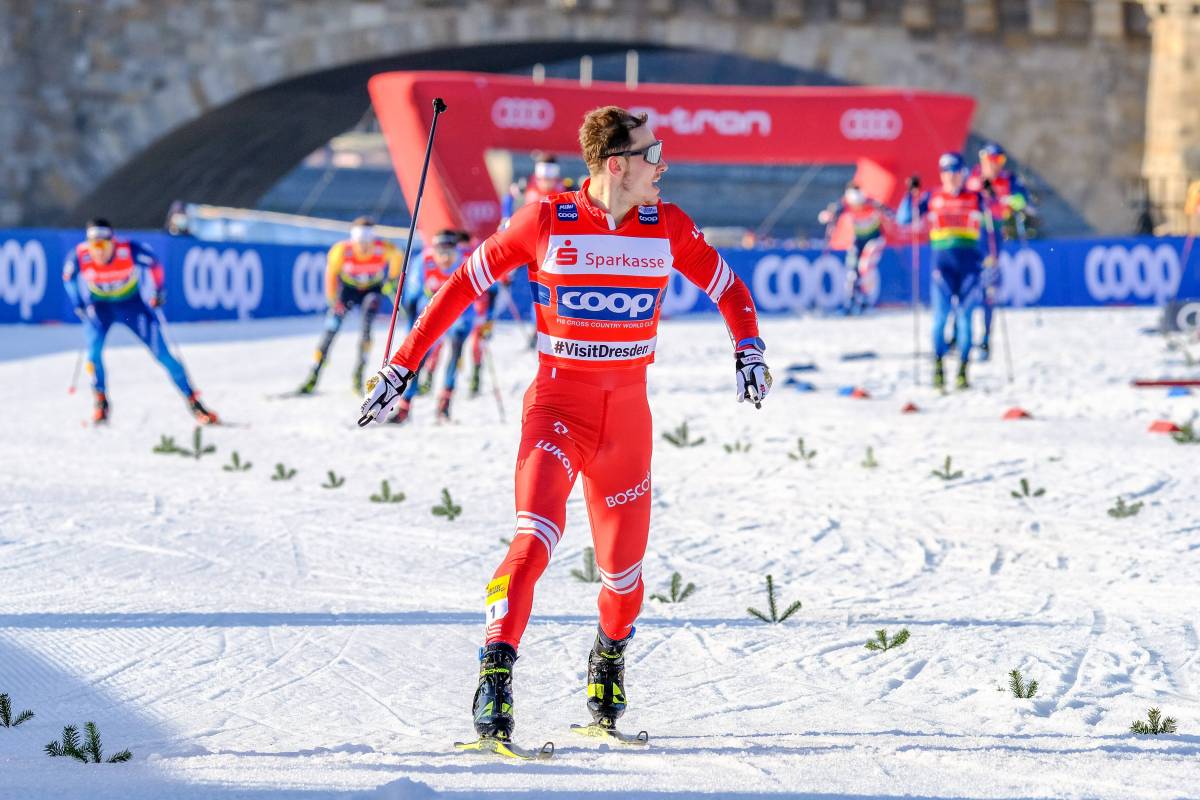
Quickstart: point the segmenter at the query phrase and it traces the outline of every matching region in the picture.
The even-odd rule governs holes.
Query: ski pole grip
[[[443,112],[447,110],[447,106],[443,100],[443,99],[439,97],[435,97],[433,100],[433,106],[435,114]]]

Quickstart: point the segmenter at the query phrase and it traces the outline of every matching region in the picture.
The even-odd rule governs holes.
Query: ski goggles
[[[657,165],[662,161],[663,144],[663,140],[658,140],[646,147],[636,150],[626,150],[607,153],[602,157],[621,156],[634,156],[641,155],[648,165]]]

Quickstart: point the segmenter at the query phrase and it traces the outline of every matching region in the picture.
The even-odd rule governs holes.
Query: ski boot
[[[945,388],[945,377],[943,361],[941,358],[937,358],[934,363],[933,376],[933,387],[940,390]]]
[[[986,339],[979,344],[979,357],[981,361],[986,361],[990,360],[990,342]]]
[[[969,384],[967,374],[967,362],[965,361],[960,364],[956,377],[955,384],[957,389],[962,390],[969,388]]]
[[[472,369],[469,386],[469,397],[474,398],[479,396],[481,387],[481,364],[475,364]]]
[[[96,391],[92,420],[94,424],[103,424],[108,421],[109,413],[109,405],[106,396],[104,392]]]
[[[297,390],[297,394],[302,395],[312,394],[315,390],[319,375],[320,370],[319,366],[314,366],[305,381]]]
[[[199,424],[204,425],[219,424],[218,416],[213,412],[205,407],[198,398],[197,393],[193,392],[187,399],[188,407],[191,412]]]
[[[396,410],[390,418],[386,422],[393,424],[403,424],[409,419],[411,408],[411,401],[407,399],[402,399],[398,405]]]
[[[616,728],[616,720],[624,714],[627,700],[624,688],[624,651],[633,636],[633,631],[622,640],[612,640],[600,629],[589,656],[588,667],[587,705],[594,721],[591,725],[583,726],[573,725],[572,730],[578,734],[634,745],[645,745],[648,741],[647,731],[641,731],[635,735],[624,734]]]
[[[481,649],[479,681],[473,700],[474,727],[479,737],[510,741],[514,724],[513,715],[512,667],[517,657],[514,649],[506,643],[492,643]]]
[[[451,390],[443,389],[438,399],[437,416],[439,421],[446,422],[450,421],[450,409],[452,394]]]

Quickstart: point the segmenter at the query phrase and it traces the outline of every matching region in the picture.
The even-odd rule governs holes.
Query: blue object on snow
[[[839,360],[844,361],[874,360],[878,358],[878,354],[873,351],[865,351],[861,352],[844,353]]]
[[[808,363],[800,363],[788,365],[786,368],[786,372],[802,372],[817,371],[818,368],[816,364],[810,362]]]
[[[789,377],[784,381],[784,385],[792,388],[798,391],[807,392],[811,392],[816,391],[816,387],[812,382],[803,381],[793,377]]]
[[[838,388],[837,393],[840,396],[852,396],[856,387],[849,385],[847,386],[843,386]]]
[[[1185,386],[1175,386],[1169,388],[1167,394],[1168,397],[1190,396],[1192,392],[1190,388]]]

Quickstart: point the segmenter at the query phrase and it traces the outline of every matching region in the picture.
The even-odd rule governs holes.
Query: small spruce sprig
[[[879,463],[876,459],[873,451],[873,447],[869,446],[866,449],[865,457],[861,464],[861,466],[867,469],[873,469],[878,467]]]
[[[193,458],[198,461],[202,456],[216,452],[216,445],[205,445],[202,440],[202,430],[200,426],[195,426],[193,434],[193,450],[187,450],[179,447],[177,451],[181,456]]]
[[[1200,436],[1195,428],[1195,423],[1194,419],[1181,425],[1180,430],[1172,433],[1172,438],[1176,443],[1183,444],[1193,444],[1200,443]]]
[[[335,489],[341,487],[345,482],[345,477],[337,475],[334,470],[327,470],[327,481],[321,484],[321,487],[327,489]]]
[[[407,498],[404,492],[399,492],[393,493],[391,489],[388,481],[385,479],[381,481],[381,487],[379,493],[370,495],[370,501],[376,503],[401,503]]]
[[[874,639],[867,641],[865,645],[866,649],[874,651],[886,651],[904,644],[909,639],[910,635],[908,629],[904,628],[899,631],[889,640],[885,629],[880,629],[876,630]]]
[[[251,470],[252,462],[242,462],[238,451],[234,450],[231,455],[231,462],[222,467],[223,470],[229,472],[238,472]]]
[[[744,443],[740,440],[736,440],[731,444],[725,444],[723,445],[725,452],[729,454],[738,453],[748,453],[751,449],[752,445],[749,441]]]
[[[797,439],[797,447],[796,452],[787,452],[788,458],[794,461],[802,461],[811,468],[813,460],[818,452],[814,450],[808,450],[805,445],[805,441],[803,437]]]
[[[707,440],[704,436],[697,439],[692,439],[689,432],[687,421],[686,420],[673,431],[664,432],[661,437],[678,448],[689,448],[696,447],[702,444]]]
[[[287,468],[282,462],[275,464],[275,471],[271,476],[271,481],[284,481],[291,480],[296,474],[297,470],[293,468]]]
[[[164,434],[160,436],[160,442],[152,448],[152,452],[165,455],[181,453],[181,449],[175,442],[173,437]]]
[[[462,513],[462,506],[454,503],[447,488],[442,488],[442,500],[440,505],[434,506],[431,510],[434,515],[445,517],[448,521],[452,521]]]
[[[81,743],[78,730],[75,726],[69,725],[64,727],[61,742],[53,741],[45,746],[44,751],[50,757],[69,757],[84,763],[104,763],[102,747],[99,733],[95,723],[90,721],[85,724],[86,740]],[[132,753],[127,749],[115,754],[107,759],[107,763],[122,763],[132,760]]]
[[[962,470],[953,470],[951,456],[947,455],[942,469],[936,469],[931,471],[931,475],[946,481],[954,480],[963,476]]]
[[[1030,699],[1034,697],[1038,688],[1038,682],[1035,680],[1030,680],[1026,684],[1020,671],[1014,668],[1009,674],[1009,688],[1015,698],[1026,699]]]
[[[1011,496],[1018,499],[1024,499],[1034,497],[1042,497],[1045,493],[1045,489],[1040,487],[1031,491],[1030,485],[1027,478],[1021,478],[1019,486],[1019,491],[1015,490],[1011,491]]]
[[[584,548],[582,556],[583,562],[583,570],[572,569],[571,573],[578,581],[589,583],[599,583],[601,578],[595,558],[594,549],[590,547]]]
[[[794,602],[780,615],[778,613],[773,578],[769,573],[766,580],[770,616],[754,608],[747,608],[748,613],[764,622],[774,624],[781,623],[802,607],[802,602],[798,600]]]
[[[681,574],[678,572],[674,572],[671,579],[669,595],[659,594],[658,593],[651,595],[651,599],[666,603],[677,603],[681,602],[694,592],[696,588],[694,583],[690,582],[681,590],[682,582]]]
[[[1123,498],[1118,497],[1114,506],[1107,510],[1107,514],[1114,518],[1121,519],[1136,516],[1140,511],[1144,505],[1144,501],[1138,501],[1131,504],[1126,504]]]
[[[1162,718],[1159,707],[1147,709],[1148,721],[1137,720],[1133,722],[1130,728],[1132,733],[1146,735],[1157,735],[1167,733],[1177,733],[1176,719],[1170,717]]]
[[[6,693],[0,693],[0,727],[9,728],[16,727],[34,717],[34,713],[27,709],[18,714],[15,719],[13,719],[10,696]]]

